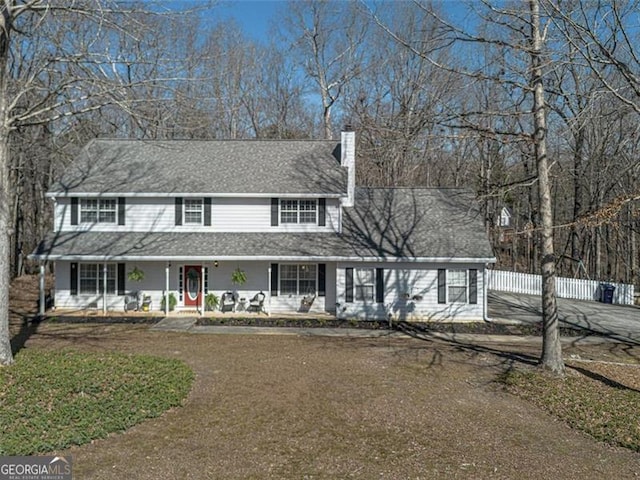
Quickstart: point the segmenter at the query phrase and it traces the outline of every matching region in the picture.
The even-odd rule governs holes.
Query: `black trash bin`
[[[609,304],[613,304],[613,298],[615,289],[614,285],[606,283],[600,283],[600,302]]]

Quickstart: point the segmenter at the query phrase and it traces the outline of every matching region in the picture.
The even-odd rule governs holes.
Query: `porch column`
[[[205,265],[203,262],[201,265],[201,299],[200,312],[200,316],[204,316],[205,300],[205,284],[204,286],[205,278]]]
[[[107,306],[106,305],[107,283],[107,265],[106,260],[103,264],[103,280],[102,301],[102,307],[103,315],[106,315]]]
[[[269,264],[268,271],[268,291],[267,296],[268,294],[267,307],[267,314],[270,318],[271,312],[271,293],[272,289],[271,282],[271,274],[272,270],[270,265]]]
[[[40,317],[43,317],[45,312],[45,263],[40,261],[39,270],[39,309],[38,313]]]
[[[165,316],[168,316],[169,308],[169,280],[170,268],[171,264],[170,262],[166,262],[165,267],[165,303],[164,310]]]

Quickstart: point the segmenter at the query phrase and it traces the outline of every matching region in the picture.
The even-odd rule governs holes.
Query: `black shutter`
[[[279,224],[279,199],[277,198],[271,198],[271,226],[278,226]]]
[[[205,199],[204,197],[204,225],[207,226],[211,226],[211,199],[210,197],[206,197]]]
[[[126,199],[123,197],[119,197],[118,200],[118,225],[125,225],[125,213]]]
[[[271,296],[277,296],[278,294],[278,264],[273,263],[272,265],[271,263]]]
[[[78,264],[74,262],[70,264],[70,295],[74,296],[78,294]]]
[[[123,263],[118,263],[117,266],[117,295],[121,296],[125,294],[125,264]]]
[[[438,304],[442,304],[446,303],[446,269],[438,269]]]
[[[478,299],[477,298],[477,269],[469,269],[469,304],[477,304]]]
[[[345,300],[347,303],[351,303],[354,301],[353,280],[353,268],[345,268]]]
[[[318,266],[318,296],[322,297],[326,296],[326,264],[320,263]]]
[[[321,197],[318,201],[318,225],[321,226],[326,226],[326,199]]]
[[[182,225],[182,215],[183,207],[182,209],[183,201],[182,197],[176,197],[175,200],[175,225],[178,226]]]
[[[376,290],[375,294],[377,303],[384,303],[384,268],[376,268]]]
[[[71,201],[71,225],[78,225],[78,198],[72,196]]]

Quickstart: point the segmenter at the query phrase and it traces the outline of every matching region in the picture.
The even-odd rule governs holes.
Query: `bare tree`
[[[330,2],[319,0],[305,0],[288,2],[283,24],[284,34],[293,39],[292,49],[307,75],[316,85],[322,106],[322,116],[324,135],[325,139],[331,139],[333,134],[332,111],[348,83],[360,74],[363,43],[367,30],[367,23],[363,21],[353,2]]]
[[[543,349],[540,360],[540,366],[561,375],[564,371],[559,335],[555,285],[555,259],[553,237],[553,208],[547,144],[546,102],[545,98],[544,77],[551,58],[545,50],[545,40],[538,0],[529,0],[527,9],[520,5],[498,7],[488,2],[483,2],[484,11],[474,11],[482,21],[477,29],[462,28],[447,19],[429,3],[419,3],[422,9],[436,19],[440,26],[440,38],[464,51],[476,47],[483,48],[482,55],[476,55],[476,60],[463,62],[438,61],[433,54],[405,37],[404,32],[394,31],[377,15],[376,21],[390,35],[416,55],[421,56],[443,70],[460,75],[468,81],[480,84],[489,83],[500,85],[504,92],[501,102],[491,104],[499,109],[492,112],[482,108],[469,110],[463,101],[449,108],[450,120],[446,123],[452,128],[474,131],[491,138],[507,140],[507,144],[517,145],[525,155],[532,155],[537,168],[534,179],[538,194],[539,221],[538,230],[541,237],[540,253],[543,278],[542,298],[543,316]],[[486,68],[488,60],[487,48],[496,52],[495,63],[490,70]],[[521,185],[532,185],[529,180]]]
[[[72,127],[74,119],[109,106],[129,109],[132,105],[127,100],[127,93],[133,86],[126,75],[134,61],[124,53],[131,44],[141,43],[150,38],[144,21],[152,12],[143,5],[127,4],[106,0],[78,0],[71,2],[36,0],[25,2],[14,0],[3,0],[0,4],[0,290],[0,364],[9,365],[13,360],[10,342],[8,302],[11,240],[14,233],[13,209],[18,194],[23,195],[11,180],[12,175],[22,175],[25,165],[20,156],[12,155],[13,139],[30,127],[55,125],[58,134]],[[140,44],[135,51],[145,51]],[[146,77],[142,82],[151,81]]]

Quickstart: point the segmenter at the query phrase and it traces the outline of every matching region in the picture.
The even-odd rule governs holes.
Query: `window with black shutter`
[[[438,304],[442,304],[446,303],[446,269],[438,269]]]
[[[477,283],[478,269],[469,269],[469,304],[478,304],[478,287]]]
[[[353,303],[354,299],[353,277],[354,269],[352,268],[345,268],[345,301],[348,303]]]
[[[279,283],[278,274],[278,264],[274,263],[272,264],[271,265],[271,296],[277,296],[278,294],[278,281]]]
[[[118,213],[118,225],[125,225],[126,205],[126,199],[123,197],[118,197],[117,203]]]

